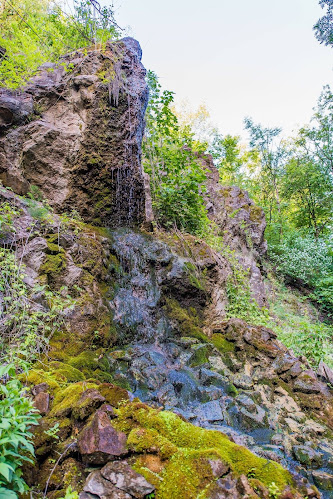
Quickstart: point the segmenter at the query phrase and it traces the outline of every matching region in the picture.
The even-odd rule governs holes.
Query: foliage
[[[24,395],[22,386],[16,376],[15,366],[12,364],[5,364],[0,367],[0,499],[14,499],[18,497],[16,493],[22,493],[28,488],[22,477],[21,465],[26,462],[33,463],[31,457],[35,456],[32,444],[32,434],[30,431],[31,425],[36,425],[39,417],[37,410],[33,408],[32,402]]]
[[[321,18],[320,18],[314,26],[315,35],[317,39],[320,43],[324,43],[324,45],[329,46],[333,46],[333,4],[332,0],[319,0],[319,5],[323,8],[327,8],[326,14]]]
[[[205,174],[196,153],[203,152],[205,148],[194,140],[192,131],[186,126],[182,128],[178,123],[177,117],[170,108],[173,102],[173,93],[166,90],[162,91],[156,75],[151,70],[148,74],[148,82],[150,90],[150,98],[146,118],[147,125],[143,146],[143,162],[145,170],[150,175],[153,204],[157,221],[164,227],[176,226],[178,229],[185,230],[191,233],[203,235],[208,226],[209,222],[201,194],[204,188]]]
[[[4,243],[0,248],[0,298],[1,314],[0,318],[1,338],[0,348],[2,356],[14,357],[18,348],[20,352],[20,358],[25,358],[30,361],[37,355],[46,350],[49,340],[55,331],[64,326],[64,311],[73,305],[73,299],[68,295],[65,286],[57,292],[51,291],[48,286],[36,283],[28,286],[23,263],[24,253],[30,236],[36,227],[32,226],[26,239],[21,241],[16,250]],[[15,218],[20,212],[8,203],[3,203],[0,207],[0,231],[2,236],[15,232]],[[44,305],[37,305],[36,300],[37,296]]]
[[[228,304],[226,312],[228,317],[237,317],[243,319],[252,324],[265,324],[267,321],[267,310],[260,308],[255,300],[251,295],[251,290],[249,280],[249,271],[246,271],[238,261],[233,252],[227,248],[223,248],[222,252],[227,259],[231,267],[231,273],[228,277],[226,285]]]
[[[75,491],[73,491],[71,486],[69,486],[66,490],[65,496],[62,498],[60,499],[78,499],[78,493]]]
[[[270,315],[267,325],[277,333],[278,337],[287,347],[292,349],[296,355],[302,355],[306,356],[310,363],[316,368],[321,360],[333,368],[333,349],[332,345],[333,327],[320,321],[318,312],[311,302],[311,296],[307,298],[299,292],[295,290],[292,291],[287,287],[269,271],[268,275],[269,279],[270,293],[269,299],[270,303]]]
[[[0,63],[0,84],[7,87],[16,88],[24,84],[36,71],[39,66],[45,62],[58,61],[59,57],[65,53],[78,48],[89,46],[97,42],[104,42],[108,39],[117,37],[117,30],[114,20],[112,10],[106,8],[100,9],[96,0],[84,0],[74,3],[74,14],[69,14],[62,10],[59,4],[52,0],[5,0],[0,8],[0,24],[1,28],[0,41],[1,52]]]

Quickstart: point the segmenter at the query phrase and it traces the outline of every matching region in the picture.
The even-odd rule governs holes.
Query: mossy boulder
[[[133,402],[120,406],[116,411],[118,417],[113,423],[116,428],[128,435],[128,446],[137,452],[156,452],[164,462],[159,474],[153,473],[143,465],[141,457],[136,460],[136,470],[144,475],[146,479],[155,485],[157,496],[162,499],[173,497],[192,498],[201,496],[207,485],[216,479],[213,475],[209,460],[220,460],[228,466],[235,477],[248,474],[251,470],[255,470],[255,477],[264,487],[268,487],[274,482],[281,493],[288,486],[293,486],[293,479],[289,472],[284,469],[277,463],[263,459],[253,454],[249,450],[230,441],[227,436],[217,431],[207,430],[192,425],[171,412],[155,410],[139,402]]]

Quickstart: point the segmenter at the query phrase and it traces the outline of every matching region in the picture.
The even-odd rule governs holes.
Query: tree
[[[274,226],[274,232],[278,231],[280,239],[282,235],[282,212],[280,186],[280,179],[283,172],[283,168],[288,152],[283,141],[278,140],[282,130],[279,128],[267,128],[263,127],[259,124],[255,124],[251,118],[244,118],[245,128],[249,133],[250,137],[249,145],[253,152],[258,152],[259,162],[259,169],[257,177],[260,183],[260,197],[259,202],[266,211],[267,220],[269,225]]]
[[[326,14],[317,21],[313,28],[315,32],[315,35],[318,41],[322,44],[322,43],[327,46],[333,46],[333,0],[320,0],[319,4],[322,8],[326,8],[327,10]]]
[[[322,167],[326,170],[327,174],[333,174],[333,95],[329,85],[323,87],[323,89],[318,100],[318,103],[313,116],[309,125],[300,129],[298,140],[298,144],[311,156],[317,161],[321,163]]]
[[[101,9],[95,0],[84,0],[74,5],[74,14],[70,15],[63,11],[54,0],[3,0],[0,9],[0,44],[1,48],[0,67],[0,85],[12,88],[16,88],[23,85],[36,71],[41,64],[47,61],[57,61],[61,55],[78,48],[89,46],[96,42],[104,42],[108,39],[117,37],[117,27],[113,19],[113,14],[111,10],[106,8]]]
[[[289,201],[289,219],[294,223],[297,228],[301,228],[306,227],[318,238],[321,234],[329,229],[333,221],[333,214],[332,177],[327,175],[321,164],[314,161],[303,153],[303,151],[298,151],[290,161],[286,164],[283,180],[283,192],[284,199]]]
[[[201,146],[195,139],[189,125],[180,126],[177,118],[172,109],[174,97],[172,91],[162,90],[155,73],[148,71],[148,84],[150,91],[150,97],[146,117],[146,130],[143,145],[143,165],[146,172],[150,174],[153,205],[156,220],[164,227],[176,227],[181,230],[196,234],[203,234],[209,223],[202,196],[203,186],[206,176],[202,166],[196,154],[204,151],[207,145]]]

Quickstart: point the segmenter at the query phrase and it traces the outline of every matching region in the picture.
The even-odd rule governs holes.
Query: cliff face
[[[99,49],[80,52],[62,58],[67,68],[46,64],[31,84],[20,94],[3,93],[0,102],[0,177],[7,188],[0,187],[0,204],[15,207],[12,231],[0,230],[0,243],[5,250],[14,252],[31,293],[29,307],[47,311],[48,303],[37,284],[72,297],[75,303],[63,312],[63,320],[48,340],[49,348],[22,378],[43,418],[35,431],[36,462],[24,470],[25,479],[42,497],[61,498],[69,485],[80,493],[80,499],[124,499],[152,497],[163,499],[228,498],[309,498],[330,497],[333,486],[332,401],[331,387],[313,371],[307,361],[287,350],[269,329],[226,317],[228,277],[232,269],[226,253],[213,251],[206,243],[183,233],[147,232],[139,225],[151,216],[147,180],[141,169],[140,156],[147,92],[139,45],[130,38]],[[265,221],[263,213],[240,189],[220,186],[217,171],[208,156],[202,159],[207,171],[206,207],[220,234],[244,269],[249,269],[251,290],[260,305],[266,304],[259,265],[266,248],[264,237]],[[42,194],[50,206],[25,198],[29,190]],[[84,221],[66,213],[77,209]],[[0,311],[6,298],[0,293]]]
[[[0,99],[0,180],[19,194],[25,195],[32,186],[37,186],[53,208],[58,212],[76,209],[84,219],[98,225],[116,226],[141,223],[145,218],[144,180],[141,165],[141,144],[144,127],[144,116],[148,95],[145,79],[145,70],[141,63],[141,48],[135,40],[126,38],[119,42],[107,44],[105,49],[77,51],[63,58],[59,64],[44,64],[35,78],[21,93],[2,92]]]

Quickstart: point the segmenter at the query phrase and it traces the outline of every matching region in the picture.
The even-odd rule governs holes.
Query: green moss
[[[235,476],[246,475],[251,470],[256,469],[256,479],[266,486],[274,481],[281,492],[288,485],[293,483],[291,475],[278,464],[258,457],[245,448],[230,441],[227,436],[217,431],[207,430],[194,426],[186,422],[171,412],[155,410],[139,402],[133,402],[122,406],[116,410],[118,417],[113,424],[119,429],[131,436],[130,443],[139,453],[155,447],[160,451],[159,439],[163,439],[163,445],[173,453],[159,476],[160,480],[156,482],[157,490],[157,496],[161,499],[166,499],[172,497],[190,498],[197,497],[214,478],[211,469],[208,465],[208,459],[220,459],[230,467]],[[152,474],[147,468],[141,467],[137,460],[138,470],[147,478]]]
[[[82,352],[78,355],[70,358],[68,360],[69,365],[78,370],[83,371],[93,371],[97,369],[99,365],[98,354],[93,351],[87,350]]]
[[[154,452],[158,451],[158,452],[162,459],[167,459],[173,456],[177,451],[177,447],[166,438],[158,434],[158,433],[155,429],[134,428],[129,434],[127,442],[127,446],[134,452],[141,453],[147,451]]]
[[[167,299],[165,308],[166,312],[170,319],[177,322],[179,327],[180,332],[182,336],[197,338],[203,342],[209,342],[208,337],[203,333],[201,328],[202,322],[198,316],[196,312],[195,313],[190,309],[182,308],[180,304],[176,300],[172,299]]]
[[[225,339],[223,335],[219,333],[215,333],[214,335],[213,333],[211,340],[213,344],[221,353],[225,353],[232,352],[235,350],[235,344]]]
[[[51,254],[47,255],[46,256],[43,263],[40,268],[40,273],[43,274],[52,275],[57,275],[61,273],[66,266],[66,259],[64,254],[63,253],[59,253],[55,255]]]
[[[129,400],[129,396],[127,390],[121,387],[108,383],[104,383],[98,386],[98,390],[103,397],[105,398],[108,403],[115,407],[124,402]]]
[[[197,345],[191,348],[195,349],[194,350],[194,352],[190,360],[190,365],[191,367],[195,367],[204,364],[208,362],[208,357],[211,351],[211,348],[207,345]]]
[[[257,223],[261,221],[263,217],[263,213],[262,209],[258,206],[254,205],[251,205],[249,209],[250,219],[253,222]]]
[[[53,371],[55,379],[63,378],[68,382],[74,382],[83,381],[85,378],[84,374],[79,370],[67,364],[61,362],[53,361],[48,365],[48,369]]]
[[[226,390],[228,394],[228,395],[232,396],[236,396],[238,395],[238,391],[236,387],[231,383],[227,386]]]
[[[71,413],[73,405],[77,403],[81,396],[84,391],[90,388],[98,388],[98,384],[91,382],[81,382],[72,384],[61,390],[57,390],[54,400],[51,412],[50,413],[50,417],[54,416],[63,417],[67,416]]]
[[[27,375],[22,375],[22,381],[29,384],[36,385],[43,383],[47,383],[52,391],[54,391],[60,388],[60,387],[59,383],[55,380],[53,376],[40,369],[41,370],[35,369],[30,369]]]

